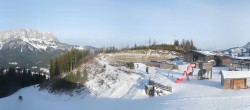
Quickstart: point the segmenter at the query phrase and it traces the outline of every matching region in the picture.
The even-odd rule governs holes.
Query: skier
[[[146,67],[146,71],[148,75],[149,74],[148,71],[149,67]]]

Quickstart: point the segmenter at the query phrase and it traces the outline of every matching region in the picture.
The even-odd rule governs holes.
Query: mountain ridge
[[[249,55],[250,51],[250,43],[249,41],[246,45],[239,47],[233,47],[222,51],[224,54],[229,55],[235,57],[249,57],[250,53]]]
[[[0,32],[0,68],[19,67],[25,67],[29,69],[33,67],[37,67],[35,71],[40,71],[40,70],[45,68],[49,68],[50,59],[74,48],[77,49],[81,50],[88,49],[87,47],[83,47],[60,42],[56,36],[53,33],[49,32],[39,32],[38,30],[32,29],[16,29],[12,30],[9,30]]]

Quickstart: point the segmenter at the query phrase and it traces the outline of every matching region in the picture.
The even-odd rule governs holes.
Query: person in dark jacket
[[[149,67],[146,67],[146,71],[148,75],[149,74],[148,71]]]

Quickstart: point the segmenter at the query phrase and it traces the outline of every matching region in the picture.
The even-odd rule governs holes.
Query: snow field
[[[80,110],[84,109],[91,110],[153,110],[223,110],[250,110],[250,89],[234,90],[224,90],[220,83],[220,76],[219,72],[222,70],[227,70],[229,67],[213,67],[213,78],[208,80],[199,80],[195,77],[190,77],[191,81],[184,80],[182,83],[176,85],[175,80],[179,77],[181,77],[183,73],[187,68],[187,64],[181,65],[179,66],[179,70],[164,70],[153,67],[149,67],[149,74],[145,73],[146,65],[141,63],[135,63],[135,69],[128,74],[126,68],[110,66],[106,58],[107,57],[100,56],[96,58],[94,62],[82,66],[87,66],[90,73],[89,77],[90,79],[86,84],[92,94],[89,95],[83,94],[71,96],[50,94],[45,91],[39,91],[39,88],[35,86],[31,86],[20,90],[13,95],[0,99],[0,110],[41,110],[54,109],[67,110],[71,109],[76,110]],[[164,85],[170,85],[174,88],[172,93],[167,93],[163,96],[149,97],[145,94],[144,87],[149,78]],[[18,101],[17,99],[19,95],[23,95],[23,101]],[[194,69],[194,75],[198,73],[198,69]],[[106,65],[105,71],[102,71],[104,65]],[[137,68],[137,64],[140,66]]]

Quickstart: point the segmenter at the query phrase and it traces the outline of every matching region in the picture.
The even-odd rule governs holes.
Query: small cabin
[[[231,62],[229,68],[230,66],[230,70],[237,71],[250,71],[250,57],[235,57],[237,58],[233,58]]]
[[[189,51],[185,53],[184,54],[184,62],[190,62],[205,61],[214,60],[214,57],[216,54],[212,52],[206,51],[201,51],[191,50],[193,51]]]
[[[222,71],[221,76],[221,85],[223,85],[224,89],[244,89],[248,88],[247,83],[247,78],[250,78],[250,72],[248,71]]]
[[[215,56],[216,66],[230,66],[231,61],[232,63],[232,58],[231,57],[226,55],[221,55],[223,56]]]

